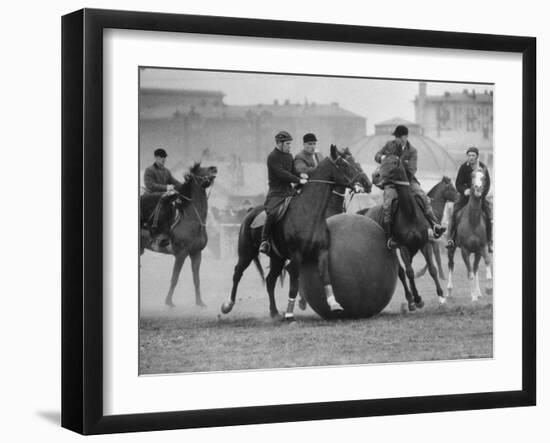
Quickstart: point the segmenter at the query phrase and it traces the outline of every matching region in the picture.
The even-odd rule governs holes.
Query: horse
[[[443,299],[443,291],[438,280],[431,252],[428,232],[431,226],[425,215],[420,202],[411,192],[409,178],[399,157],[390,154],[384,158],[373,174],[373,183],[382,189],[389,184],[395,186],[398,197],[397,202],[392,209],[394,213],[393,218],[392,234],[397,241],[401,258],[405,266],[405,270],[399,265],[398,274],[404,289],[409,311],[413,311],[424,306],[424,302],[418,293],[415,282],[415,274],[412,266],[412,262],[415,255],[420,250],[425,258],[431,276],[435,283],[438,297]],[[380,223],[382,218],[382,205],[377,205],[366,211],[365,215]],[[408,288],[405,276],[409,279],[411,289]]]
[[[472,172],[472,181],[468,201],[464,208],[460,209],[456,215],[456,236],[455,247],[448,250],[448,265],[449,273],[447,287],[447,297],[452,296],[453,284],[454,258],[455,251],[457,247],[461,249],[462,256],[467,269],[468,275],[470,282],[470,294],[473,302],[477,301],[482,294],[479,286],[479,278],[478,273],[480,261],[482,257],[487,265],[487,275],[491,276],[491,261],[487,246],[488,242],[486,228],[486,222],[482,210],[482,206],[483,192],[485,187],[484,178],[484,174],[481,169],[477,169]],[[470,254],[474,254],[473,269],[470,261]]]
[[[175,257],[169,289],[165,299],[165,304],[174,308],[173,295],[185,258],[190,257],[195,291],[195,301],[197,306],[206,307],[202,299],[200,289],[200,278],[199,274],[202,255],[202,250],[206,247],[208,240],[206,229],[206,221],[208,209],[208,197],[206,191],[214,182],[217,174],[216,166],[202,167],[200,163],[195,163],[189,170],[182,185],[176,186],[175,199],[173,203],[178,209],[170,230],[170,242],[168,246],[158,250],[152,250],[152,240],[148,230],[142,227],[141,233],[140,256],[147,249],[157,252],[173,255]],[[142,213],[142,220],[148,218],[150,211],[146,202],[152,198],[145,193],[140,202],[140,209]]]
[[[442,221],[444,214],[447,202],[454,203],[458,198],[459,194],[449,177],[443,176],[442,180],[433,187],[427,194],[431,199],[433,211],[439,223]],[[430,238],[430,252],[435,258],[440,279],[445,280],[445,277],[441,260],[440,245],[440,240]],[[428,269],[427,263],[421,270],[416,273],[416,278],[423,276]]]
[[[289,302],[284,318],[289,321],[294,321],[293,309],[298,290],[298,276],[301,263],[315,262],[325,290],[328,303],[335,312],[339,309],[335,301],[328,270],[328,251],[330,239],[326,218],[327,209],[334,189],[339,186],[352,188],[358,184],[370,191],[371,183],[359,164],[355,160],[348,148],[340,151],[335,145],[331,145],[330,156],[324,158],[310,175],[307,183],[302,186],[300,192],[294,195],[283,218],[272,227],[272,247],[269,252],[270,270],[265,280],[269,299],[269,309],[271,317],[279,317],[274,295],[275,282],[283,270],[286,261],[291,260],[286,267],[290,277]],[[263,278],[263,273],[258,254],[262,227],[252,228],[251,225],[257,215],[263,211],[263,206],[257,206],[247,215],[241,224],[238,242],[238,262],[234,269],[232,290],[229,300],[222,304],[221,310],[225,315],[231,311],[235,303],[238,285],[243,273],[253,260]]]

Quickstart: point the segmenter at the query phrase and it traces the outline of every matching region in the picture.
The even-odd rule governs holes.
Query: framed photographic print
[[[536,254],[535,97],[535,38],[231,18],[84,9],[62,17],[63,298],[62,303],[62,426],[84,434],[92,434],[535,405],[536,386],[535,261]]]

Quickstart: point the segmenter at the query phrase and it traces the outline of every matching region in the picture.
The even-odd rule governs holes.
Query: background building
[[[280,103],[276,100],[270,104],[262,104],[233,106],[224,103],[224,95],[221,91],[181,90],[146,88],[140,88],[140,159],[143,165],[152,161],[151,155],[156,147],[162,146],[170,153],[172,166],[191,160],[214,159],[221,161],[233,161],[232,156],[249,161],[264,161],[267,155],[274,147],[274,135],[282,129],[291,133],[295,139],[294,146],[301,146],[301,138],[305,132],[313,132],[318,136],[320,149],[327,152],[331,142],[343,147],[350,145],[363,137],[366,132],[366,118],[341,108],[338,103],[320,104],[314,102],[292,103],[288,100]]]
[[[471,146],[476,146],[480,151],[480,159],[492,168],[493,158],[493,91],[486,90],[482,93],[465,89],[461,92],[446,92],[441,95],[427,95],[427,84],[422,81],[419,85],[419,94],[414,98],[415,119],[422,129],[424,134],[432,139],[447,150],[457,160],[464,161],[466,149]]]

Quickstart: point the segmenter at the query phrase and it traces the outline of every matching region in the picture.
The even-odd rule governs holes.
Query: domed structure
[[[416,175],[424,186],[424,181],[431,182],[435,180],[439,181],[443,175],[454,177],[458,167],[450,154],[441,146],[429,137],[422,135],[422,129],[420,125],[400,118],[394,118],[375,125],[375,134],[365,137],[350,147],[357,161],[361,163],[366,171],[372,172],[377,166],[374,160],[375,155],[384,145],[388,141],[394,138],[392,134],[396,126],[401,125],[407,126],[409,130],[409,143],[418,150],[418,171]]]

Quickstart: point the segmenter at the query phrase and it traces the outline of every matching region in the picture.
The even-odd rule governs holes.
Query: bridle
[[[343,175],[348,182],[346,183],[339,183],[335,181],[323,180],[312,179],[307,181],[307,183],[318,183],[334,185],[339,186],[343,186],[349,188],[353,190],[353,185],[357,182],[357,178],[362,174],[364,174],[364,172],[347,161],[342,155],[338,155],[338,157],[333,160],[331,156],[329,159],[333,164],[338,171]],[[338,161],[340,160],[356,173],[350,178],[348,174],[344,170],[338,166]]]
[[[205,197],[208,202],[213,186],[214,181],[215,183],[216,174],[210,174],[206,176],[198,176],[192,173],[189,173],[196,185],[204,189],[204,183],[208,182],[209,190]],[[205,220],[203,221],[192,199],[184,195],[177,191],[176,191],[179,197],[183,198],[183,199],[188,201],[191,205],[199,221],[200,225],[206,227],[206,223]]]

